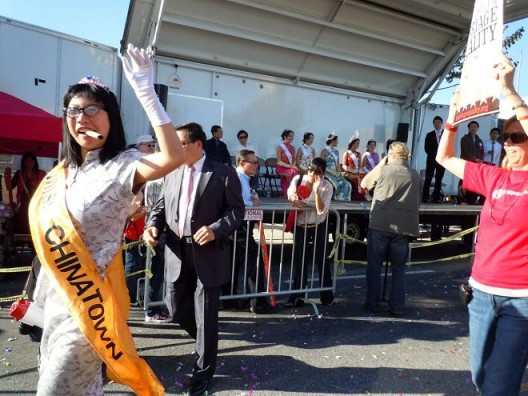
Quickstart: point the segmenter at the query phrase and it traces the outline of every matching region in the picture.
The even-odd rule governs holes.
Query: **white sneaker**
[[[168,323],[172,322],[172,317],[166,315],[161,313],[156,313],[151,316],[147,315],[145,315],[145,322],[150,323]]]

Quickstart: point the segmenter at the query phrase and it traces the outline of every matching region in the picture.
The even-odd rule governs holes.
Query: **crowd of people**
[[[233,279],[232,261],[237,269],[229,293],[236,291],[239,271],[243,269],[245,293],[267,291],[267,275],[253,233],[255,222],[244,220],[245,209],[261,205],[254,186],[259,166],[258,155],[244,130],[239,130],[234,165],[219,125],[212,126],[210,140],[197,122],[174,127],[153,90],[153,66],[145,51],[129,45],[123,64],[124,72],[152,124],[154,135],[139,135],[134,148],[128,150],[116,97],[105,84],[90,76],[69,87],[64,99],[62,160],[45,178],[34,155],[25,155],[15,182],[19,207],[24,204],[41,270],[32,297],[43,310],[38,395],[103,395],[103,363],[109,378],[129,386],[138,394],[161,395],[165,390],[145,361],[138,356],[126,321],[131,304],[137,304],[137,279],[145,268],[145,248],[133,243],[142,240],[154,250],[149,301],[163,300],[164,305],[147,310],[145,322],[177,322],[195,341],[195,359],[188,391],[191,396],[205,395],[215,372],[218,349],[218,319],[221,294]],[[319,157],[313,145],[314,133],[306,132],[297,151],[293,144],[294,131],[284,130],[275,154],[283,193],[296,211],[291,225],[294,235],[292,273],[294,291],[305,289],[310,264],[318,269],[321,304],[331,306],[334,302],[332,269],[326,257],[328,212],[332,200],[372,199],[368,236],[365,309],[375,313],[380,311],[380,273],[384,260],[392,266],[392,284],[387,312],[396,318],[405,315],[405,266],[409,257],[409,242],[419,236],[418,210],[421,202],[442,202],[442,178],[446,169],[462,179],[460,198],[469,204],[483,204],[476,254],[470,281],[472,298],[469,304],[471,349],[469,358],[474,383],[483,394],[518,394],[527,360],[528,282],[524,266],[528,243],[520,221],[528,192],[528,107],[513,88],[514,67],[503,54],[495,65],[496,79],[500,82],[503,94],[516,114],[504,126],[503,145],[499,142],[500,130],[492,128],[489,141],[478,138],[479,123],[471,121],[461,141],[461,159],[454,155],[456,128],[452,126],[459,93],[454,96],[446,124],[438,115],[425,142],[427,161],[424,180],[410,165],[410,154],[406,144],[390,139],[380,159],[374,139],[367,142],[365,154],[359,153],[360,137],[353,134],[342,157],[337,149],[338,136],[331,132]],[[251,313],[269,313],[273,308],[266,296],[249,299]],[[297,307],[303,305],[303,294],[290,294],[288,304]],[[122,240],[134,246],[121,253]]]

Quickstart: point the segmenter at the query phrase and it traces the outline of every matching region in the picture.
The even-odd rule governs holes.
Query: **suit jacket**
[[[427,155],[427,163],[433,165],[437,164],[435,159],[437,154],[438,148],[438,141],[437,139],[435,130],[434,130],[426,134],[424,147]]]
[[[475,135],[475,140],[474,143],[469,133],[468,133],[461,138],[461,158],[468,161],[474,162],[478,159],[483,161],[484,155],[484,147],[483,142],[478,135]]]
[[[191,230],[193,235],[203,226],[209,226],[215,234],[215,240],[203,246],[193,243],[196,272],[203,285],[208,287],[224,285],[231,277],[231,245],[228,238],[243,222],[245,207],[242,199],[240,182],[234,168],[218,163],[206,157],[202,170],[196,193],[191,220]],[[181,272],[181,243],[178,233],[179,226],[178,209],[184,170],[183,165],[165,177],[163,191],[160,198],[152,210],[149,219],[148,226],[156,226],[160,232],[166,230],[166,240],[165,255],[166,265],[165,276],[167,282],[173,282],[177,280]]]
[[[221,163],[231,165],[231,158],[228,150],[226,144],[222,141],[218,141],[218,145],[215,138],[212,138],[206,141],[205,151],[208,158]]]

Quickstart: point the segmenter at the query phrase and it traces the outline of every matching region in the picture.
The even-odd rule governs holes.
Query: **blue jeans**
[[[391,264],[392,281],[389,299],[389,309],[394,312],[399,314],[403,314],[405,305],[405,267],[409,257],[409,237],[404,235],[370,229],[369,228],[367,238],[367,268],[366,272],[367,284],[367,290],[366,303],[367,307],[373,310],[379,310],[381,295],[381,271],[384,261],[388,259]]]
[[[519,394],[522,380],[528,360],[528,298],[512,298],[493,295],[473,289],[473,298],[468,306],[470,318],[469,322],[470,332],[470,365],[473,382],[484,396],[510,396]]]
[[[130,276],[128,275],[141,270],[145,270],[145,256],[141,254],[138,246],[135,246],[129,249],[124,250],[124,263],[125,269],[126,283],[129,293],[131,303],[135,303],[137,299],[137,285],[138,279],[145,275],[142,273]],[[125,243],[135,242],[125,237]]]
[[[164,297],[164,292],[163,288],[165,268],[165,258],[164,253],[166,241],[166,233],[164,232],[158,236],[158,244],[155,248],[156,255],[151,256],[151,269],[152,277],[149,281],[149,293],[148,297],[150,302],[154,302],[163,301]],[[154,306],[148,310],[148,315],[150,316],[165,311],[159,306]]]

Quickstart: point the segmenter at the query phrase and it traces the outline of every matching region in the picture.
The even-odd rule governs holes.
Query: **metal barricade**
[[[268,298],[273,307],[278,297],[298,296],[313,307],[315,315],[319,315],[317,305],[308,299],[308,293],[335,292],[336,280],[336,257],[328,259],[336,234],[340,229],[340,215],[335,209],[330,208],[325,222],[315,226],[309,225],[294,227],[293,233],[284,233],[284,225],[291,212],[316,210],[311,208],[299,209],[286,204],[265,205],[246,209],[246,216],[243,224],[231,237],[232,245],[231,282],[225,288],[220,300],[246,300],[263,297]],[[162,301],[149,301],[149,281],[147,276],[144,280],[144,295],[139,297],[145,302],[143,306],[146,311],[151,307],[162,305]],[[152,253],[147,248],[146,273],[150,273]],[[331,279],[325,279],[325,272]],[[322,257],[322,263],[316,259]],[[307,283],[304,287],[302,279]]]

